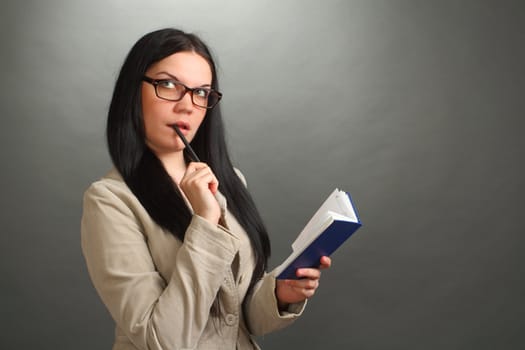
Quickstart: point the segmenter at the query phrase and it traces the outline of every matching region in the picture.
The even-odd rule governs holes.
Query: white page
[[[338,189],[335,189],[312,217],[295,240],[292,245],[292,249],[296,250],[298,246],[302,246],[302,242],[306,241],[308,236],[312,231],[312,226],[317,226],[322,220],[321,216],[323,216],[328,210],[337,211],[338,205],[335,201],[335,197],[337,193]]]
[[[346,192],[341,191],[340,190],[336,196],[336,198],[340,209],[337,213],[341,214],[347,217],[353,222],[358,222],[359,220],[355,212],[355,210],[351,202],[349,197]]]
[[[303,245],[296,248],[288,257],[284,262],[274,269],[274,272],[276,276],[283,272],[286,267],[297,258],[308,245],[316,238],[313,234],[303,236],[310,239],[305,240]],[[311,226],[308,231],[314,232],[321,232],[325,230],[334,220],[331,214],[338,216],[341,216],[332,212],[328,212],[324,220],[319,223],[318,227]]]
[[[328,212],[333,212],[351,218],[347,221],[357,222],[358,220],[350,201],[346,193],[336,188],[325,201],[310,220],[298,236],[291,246],[293,250],[301,249],[308,242],[312,240],[311,235],[319,232],[318,227],[324,223],[328,216]]]

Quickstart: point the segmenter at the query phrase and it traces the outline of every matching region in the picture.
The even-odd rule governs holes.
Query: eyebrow
[[[174,80],[175,80],[182,83],[180,79],[179,79],[174,75],[164,71],[162,71],[157,73],[154,75],[164,74],[168,76]],[[211,84],[203,84],[198,87],[210,87],[211,89]]]

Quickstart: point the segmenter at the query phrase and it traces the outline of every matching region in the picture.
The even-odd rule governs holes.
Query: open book
[[[321,256],[329,256],[337,249],[362,225],[356,210],[348,193],[335,189],[313,216],[298,236],[292,245],[293,252],[285,261],[273,271],[277,279],[297,279],[296,273],[296,269],[307,267],[319,267]]]

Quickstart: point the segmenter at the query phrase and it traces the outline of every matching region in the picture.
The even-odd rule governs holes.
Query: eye
[[[196,96],[204,98],[207,98],[210,92],[208,89],[201,88],[197,88],[193,90],[193,94]]]
[[[171,80],[161,80],[163,81],[159,81],[158,84],[161,88],[170,89],[176,89],[178,85],[177,83]]]

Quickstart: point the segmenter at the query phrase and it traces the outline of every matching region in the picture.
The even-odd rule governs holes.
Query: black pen
[[[196,162],[200,162],[200,160],[196,154],[193,150],[183,134],[180,130],[177,125],[173,124],[172,127],[178,135],[183,142],[187,149],[190,157],[192,161]]]

